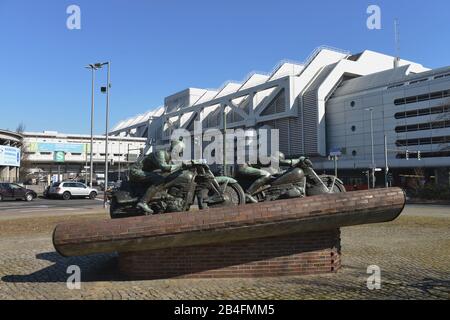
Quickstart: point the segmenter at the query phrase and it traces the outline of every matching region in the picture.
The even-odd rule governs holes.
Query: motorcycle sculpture
[[[202,161],[192,161],[188,163],[184,163],[180,169],[170,174],[165,178],[160,190],[148,203],[154,214],[158,214],[168,212],[174,212],[187,211],[197,202],[199,209],[204,209],[208,207],[215,207],[239,205],[245,204],[245,194],[242,188],[236,180],[230,177],[224,176],[214,176],[207,164]],[[128,182],[123,184],[121,188],[113,193],[111,198],[110,213],[111,218],[120,218],[134,216],[145,215],[145,212],[136,207],[146,188],[133,183]]]
[[[259,202],[310,196],[328,193],[346,192],[343,182],[335,176],[327,175],[318,175],[313,169],[312,164],[308,159],[304,159],[294,164],[288,169],[282,172],[271,175],[268,182],[250,195]],[[247,192],[252,180],[245,177],[238,177],[237,179]]]

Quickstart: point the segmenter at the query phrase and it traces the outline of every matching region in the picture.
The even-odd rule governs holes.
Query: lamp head
[[[94,64],[90,64],[86,66],[85,67],[85,68],[90,69],[97,70],[98,69]]]

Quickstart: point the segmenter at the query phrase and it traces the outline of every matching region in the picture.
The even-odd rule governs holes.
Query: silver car
[[[95,199],[97,196],[97,190],[89,188],[84,184],[79,182],[71,181],[65,181],[61,182],[53,183],[50,187],[48,191],[48,196],[51,198],[56,197],[61,198],[65,200],[68,200],[72,198],[84,198],[88,197],[91,199]]]

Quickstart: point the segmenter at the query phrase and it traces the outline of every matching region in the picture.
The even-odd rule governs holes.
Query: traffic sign
[[[54,154],[54,161],[58,163],[64,163],[65,161],[65,152],[63,151],[55,151]]]
[[[336,147],[332,147],[334,148],[331,148],[329,156],[330,155],[332,157],[339,156],[343,155],[342,154],[341,148]]]

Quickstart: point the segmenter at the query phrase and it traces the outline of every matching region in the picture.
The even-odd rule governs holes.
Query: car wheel
[[[93,192],[90,193],[89,197],[92,201],[93,200],[97,197],[97,193],[93,191]]]
[[[29,202],[33,200],[34,198],[32,194],[31,193],[27,193],[29,194],[26,194],[25,199],[28,203]]]
[[[68,192],[64,192],[62,196],[63,200],[69,200],[71,198],[71,194]]]

